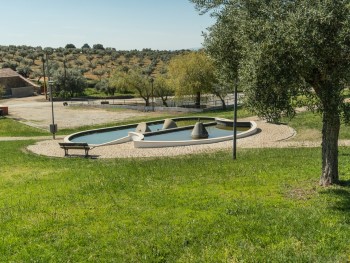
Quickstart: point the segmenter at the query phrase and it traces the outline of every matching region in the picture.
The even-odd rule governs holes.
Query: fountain
[[[232,127],[223,127],[217,124],[216,118],[210,117],[201,117],[201,121],[198,121],[198,117],[182,117],[178,118],[168,119],[126,125],[85,131],[76,133],[68,136],[63,140],[66,142],[83,142],[87,143],[91,146],[97,147],[107,145],[124,143],[132,141],[135,148],[150,148],[193,145],[200,144],[206,144],[232,140],[233,138],[233,132]],[[238,122],[236,126],[241,128],[237,134],[237,138],[249,136],[256,132],[257,127],[255,122]],[[190,125],[179,127],[177,122],[184,123],[194,123]],[[231,121],[225,119],[225,122],[233,122]]]

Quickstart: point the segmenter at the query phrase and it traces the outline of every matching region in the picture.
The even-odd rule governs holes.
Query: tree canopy
[[[177,56],[170,61],[168,69],[168,73],[169,77],[172,81],[172,85],[174,88],[176,96],[192,95],[196,95],[196,100],[195,105],[200,108],[200,96],[202,92],[207,92],[211,90],[213,84],[216,81],[214,71],[214,66],[205,53],[201,52],[193,52],[186,54]]]
[[[154,96],[159,97],[162,101],[163,106],[168,107],[168,105],[167,101],[169,96],[173,95],[174,92],[172,87],[171,87],[169,83],[169,79],[164,75],[161,75],[154,79]]]
[[[64,47],[67,49],[75,49],[76,48],[75,45],[70,43],[71,44],[68,44]]]
[[[105,50],[104,46],[101,44],[94,44],[93,47],[93,49],[98,50]]]
[[[61,68],[58,69],[53,71],[53,72],[52,76],[55,81],[54,85],[55,89],[55,92],[60,94],[60,96],[64,98],[73,97],[76,95],[82,95],[87,85],[86,78],[82,75],[81,71],[74,69],[69,69],[65,70]]]
[[[124,75],[126,78],[126,82],[130,90],[138,94],[145,102],[145,106],[150,106],[150,99],[153,94],[152,95],[153,90],[153,86],[152,79],[147,75],[143,74],[141,70],[137,67],[130,70]]]
[[[90,45],[86,43],[80,48],[83,49],[91,49]]]
[[[338,167],[338,140],[341,118],[348,120],[349,111],[343,110],[349,108],[344,101],[343,92],[349,82],[350,62],[350,0],[312,0],[308,1],[278,0],[261,1],[243,0],[191,0],[202,13],[212,9],[212,14],[217,20],[214,26],[210,28],[205,40],[208,52],[219,63],[216,63],[226,75],[236,78],[245,92],[248,106],[261,116],[273,121],[277,120],[283,115],[294,117],[293,103],[298,96],[304,96],[308,99],[309,105],[321,112],[323,125],[322,132],[322,172],[320,184],[327,185],[339,182]]]

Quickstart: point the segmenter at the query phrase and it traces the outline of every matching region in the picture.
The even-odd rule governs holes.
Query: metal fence
[[[164,106],[160,98],[150,98],[150,106],[145,106],[145,102],[142,98],[124,99],[84,99],[82,98],[78,100],[76,99],[70,101],[68,105],[80,105],[104,107],[116,107],[132,109],[140,110],[145,111],[151,111],[155,110],[160,111],[177,111],[196,112],[214,108],[218,109],[222,107],[222,101],[218,97],[211,95],[205,95],[201,97],[201,106],[199,110],[195,104],[195,98],[191,97],[181,98],[181,99],[172,97],[167,100],[168,107]],[[234,94],[228,94],[224,100],[227,107],[233,107],[234,101]],[[238,101],[239,105],[242,102],[243,94],[238,94]]]

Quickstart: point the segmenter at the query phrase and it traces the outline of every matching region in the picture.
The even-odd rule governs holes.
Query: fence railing
[[[170,110],[176,108],[181,108],[196,109],[195,101],[192,97],[188,98],[180,99],[170,98],[166,101],[168,106],[163,105],[162,100],[159,98],[150,99],[150,106],[145,107],[145,102],[142,98],[124,99],[93,99],[75,100],[71,100],[69,104],[83,104],[93,106],[101,105],[102,106],[106,106],[106,105],[123,107],[148,110],[153,110],[153,107],[157,107],[157,111],[161,108],[167,108]],[[220,108],[222,105],[222,101],[218,97],[214,96],[201,96],[201,109],[210,108]],[[227,107],[233,106],[234,102],[234,94],[229,94],[224,100]],[[238,94],[238,103],[241,104],[242,102],[243,94]]]

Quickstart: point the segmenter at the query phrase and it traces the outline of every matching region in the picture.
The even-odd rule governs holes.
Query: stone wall
[[[27,86],[28,87],[11,88],[11,91],[12,97],[16,97],[16,98],[32,96],[34,95],[34,88],[30,86],[29,87]]]
[[[12,77],[4,77],[0,78],[0,85],[3,85],[5,88],[5,92],[4,96],[21,97],[32,96],[36,90],[36,89],[40,89],[38,88],[30,85],[30,84],[20,77],[14,76],[15,77],[11,76]]]
[[[24,87],[28,86],[28,83],[27,83],[22,79],[18,77],[4,77],[0,79],[0,85],[3,85],[5,88],[5,95],[11,95],[11,88],[18,87]]]

